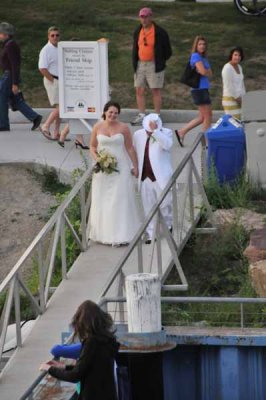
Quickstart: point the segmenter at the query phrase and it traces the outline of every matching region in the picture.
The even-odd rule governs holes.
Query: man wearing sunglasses
[[[48,29],[48,42],[42,49],[39,56],[39,69],[43,77],[44,86],[46,90],[49,101],[51,106],[55,107],[48,117],[44,124],[42,125],[40,129],[42,133],[47,139],[52,140],[58,140],[59,136],[60,123],[59,112],[59,96],[58,73],[58,43],[60,39],[60,33],[58,27],[53,26]],[[50,126],[55,122],[53,137],[50,131]]]
[[[134,33],[133,42],[133,66],[135,74],[134,77],[134,83],[136,90],[136,97],[139,113],[136,118],[132,121],[132,125],[140,125],[145,115],[145,88],[148,87],[151,89],[155,113],[160,114],[162,100],[161,97],[161,89],[163,88],[164,80],[164,72],[166,65],[166,61],[171,57],[172,53],[169,37],[166,31],[155,23],[152,21],[152,9],[145,7],[139,11],[140,24]]]
[[[31,130],[34,130],[38,128],[42,120],[42,116],[36,113],[24,100],[20,87],[20,74],[21,58],[20,47],[14,38],[15,32],[15,28],[7,22],[2,22],[0,25],[0,40],[3,46],[0,59],[0,66],[2,70],[2,75],[0,72],[0,131],[10,131],[10,123],[8,114],[9,104],[13,111],[19,111],[29,120],[33,123]]]

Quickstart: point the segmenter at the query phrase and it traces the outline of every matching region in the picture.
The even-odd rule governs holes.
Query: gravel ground
[[[18,164],[16,165],[0,165],[0,230],[1,234],[0,243],[0,282],[3,280],[30,244],[36,235],[44,225],[47,219],[50,207],[55,204],[55,197],[49,193],[44,193],[40,184],[30,172],[30,166],[23,166]],[[23,273],[30,270],[30,263],[26,268]]]

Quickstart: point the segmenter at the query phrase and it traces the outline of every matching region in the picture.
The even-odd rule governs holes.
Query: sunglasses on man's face
[[[59,37],[61,35],[59,34],[51,34],[50,37]]]

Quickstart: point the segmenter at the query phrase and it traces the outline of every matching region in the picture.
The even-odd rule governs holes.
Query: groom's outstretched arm
[[[160,129],[155,129],[152,135],[153,137],[164,150],[169,151],[171,148],[173,144],[173,135],[171,130],[167,128],[164,128]]]

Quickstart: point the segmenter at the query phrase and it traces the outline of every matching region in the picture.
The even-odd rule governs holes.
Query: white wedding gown
[[[130,169],[130,161],[124,143],[124,134],[118,133],[110,137],[102,134],[97,135],[98,145],[98,151],[103,149],[116,157],[118,163],[117,168],[120,172],[114,172],[111,174],[107,174],[100,172],[93,174],[92,183],[92,194],[90,214],[88,228],[88,235],[90,239],[94,241],[113,245],[127,243],[131,241],[140,226],[140,220],[137,205],[133,179]]]

